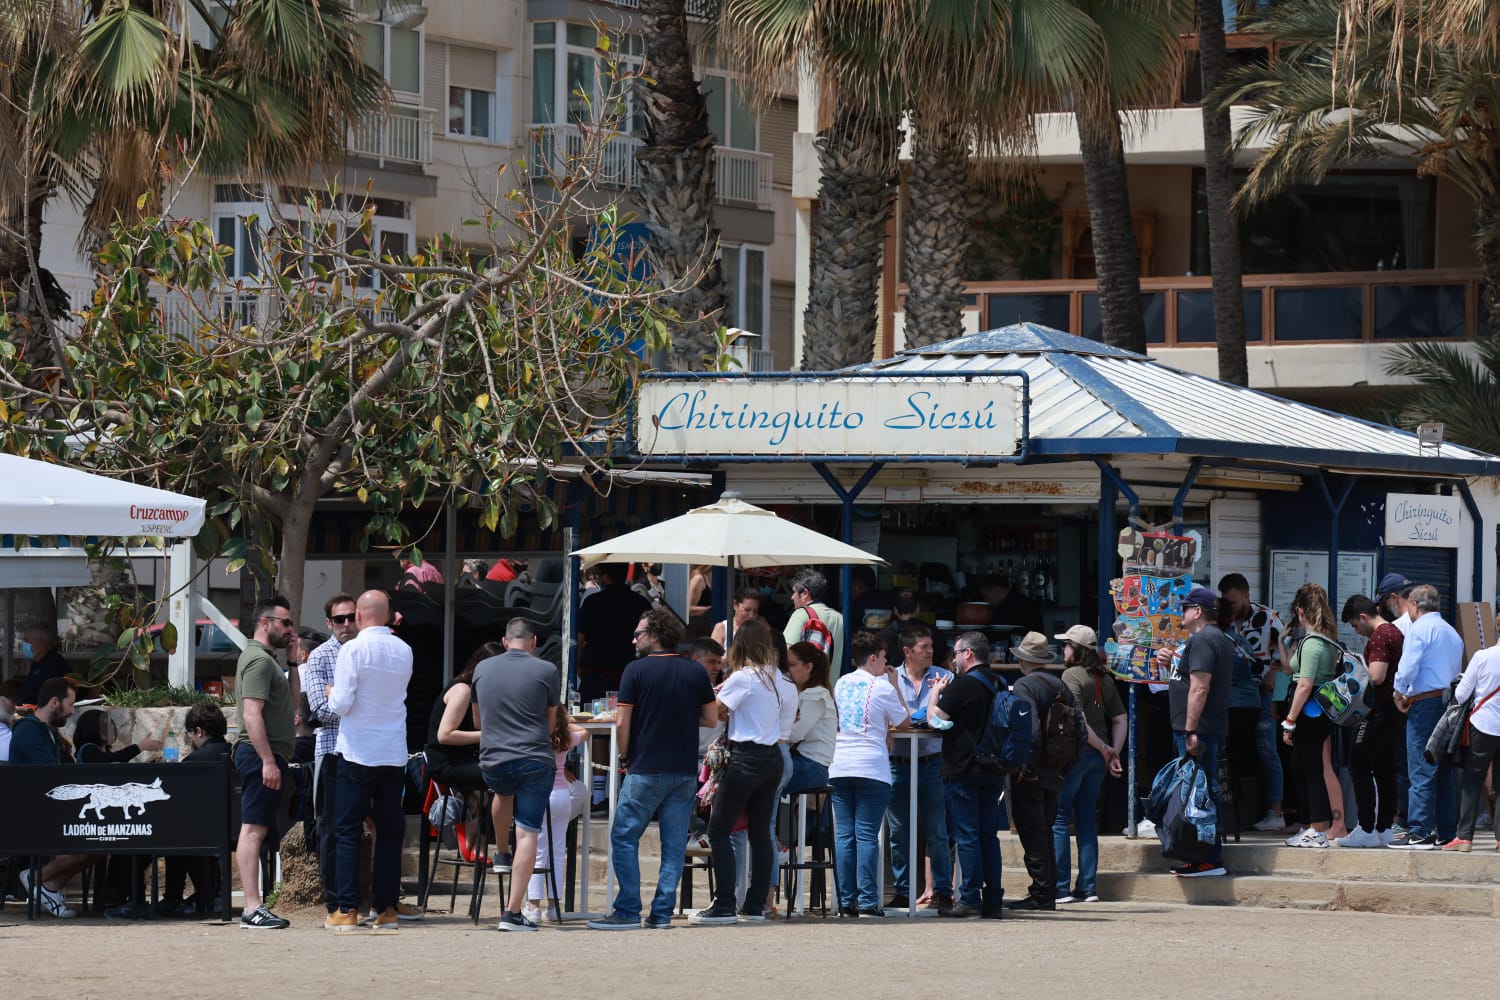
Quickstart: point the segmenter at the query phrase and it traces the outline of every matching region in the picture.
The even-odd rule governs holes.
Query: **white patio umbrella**
[[[743,501],[736,493],[728,492],[718,501],[657,524],[573,552],[588,566],[603,562],[656,562],[719,565],[735,568],[829,564],[884,564],[882,558],[781,517],[775,513]]]
[[[0,534],[33,535],[112,536],[116,537],[155,536],[182,538],[195,536],[204,525],[205,501],[55,464],[4,454],[0,456],[0,478],[7,486],[0,494]]]

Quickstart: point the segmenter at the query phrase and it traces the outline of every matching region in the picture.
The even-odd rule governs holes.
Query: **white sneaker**
[[[29,871],[24,870],[19,873],[19,880],[24,891],[29,895],[35,893],[40,908],[52,916],[61,919],[76,918],[78,915],[76,911],[66,906],[64,893],[49,888],[44,884],[40,884],[33,890],[30,884]]]
[[[1385,846],[1385,840],[1381,835],[1358,826],[1344,837],[1333,840],[1334,845],[1341,848],[1376,848]]]
[[[1252,829],[1263,832],[1279,832],[1286,828],[1287,824],[1283,815],[1268,811],[1265,817],[1253,824]]]
[[[1100,896],[1092,894],[1084,898],[1083,902],[1088,903],[1096,903],[1100,902]]]
[[[1296,833],[1288,837],[1284,840],[1285,846],[1294,847],[1300,846],[1300,842],[1304,834],[1312,828],[1304,827],[1299,827]]]
[[[1153,823],[1148,819],[1143,818],[1137,822],[1136,831],[1137,838],[1147,838],[1156,836],[1156,829]],[[1130,830],[1128,826],[1123,831],[1125,836],[1130,837]]]
[[[523,905],[522,916],[534,923],[540,923],[542,919],[542,912],[540,908],[528,902]]]
[[[1080,902],[1077,898],[1071,895],[1066,895],[1055,898],[1054,902],[1059,905]]]
[[[1393,826],[1385,831],[1377,831],[1374,835],[1381,840],[1380,846],[1389,847],[1397,835]]]
[[[1327,848],[1330,844],[1322,832],[1310,828],[1303,831],[1294,842],[1288,841],[1290,846],[1301,848]]]

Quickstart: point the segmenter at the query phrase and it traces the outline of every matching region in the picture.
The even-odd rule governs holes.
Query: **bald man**
[[[359,596],[355,611],[358,634],[340,648],[327,695],[329,708],[340,717],[335,751],[339,759],[334,796],[336,910],[328,915],[325,927],[346,933],[360,930],[359,860],[361,835],[366,817],[372,818],[375,829],[372,888],[374,918],[370,932],[396,932],[400,919],[421,916],[419,911],[399,906],[399,881],[404,822],[401,799],[407,753],[405,697],[413,666],[412,649],[389,630],[390,604],[385,592],[373,590]]]

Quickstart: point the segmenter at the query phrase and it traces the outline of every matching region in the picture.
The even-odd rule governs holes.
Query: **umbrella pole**
[[[726,596],[728,597],[728,608],[725,621],[726,626],[724,647],[726,655],[733,635],[733,612],[734,602],[733,597],[735,581],[735,560],[733,556],[729,556],[727,562]]]

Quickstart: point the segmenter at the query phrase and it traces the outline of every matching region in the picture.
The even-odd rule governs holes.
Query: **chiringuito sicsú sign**
[[[1460,499],[1455,496],[1392,493],[1386,495],[1385,510],[1385,545],[1390,546],[1457,548],[1460,544]]]
[[[1016,455],[1021,445],[1021,382],[1014,378],[977,376],[971,379],[916,379],[904,380],[816,379],[773,381],[733,379],[723,381],[662,379],[644,382],[639,391],[636,430],[638,452],[643,455],[859,457],[863,456],[916,455],[967,457]]]

